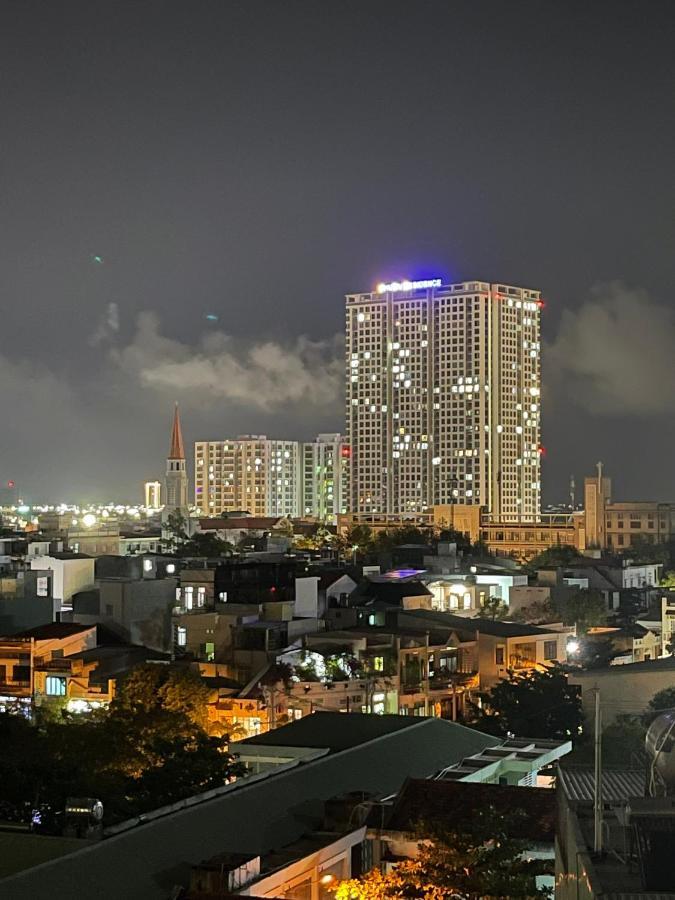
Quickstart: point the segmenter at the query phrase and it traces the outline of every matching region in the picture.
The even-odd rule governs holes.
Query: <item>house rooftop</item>
[[[60,622],[54,622],[38,626],[12,635],[13,638],[33,638],[37,640],[64,639],[64,638],[96,629],[98,626],[95,624],[84,625],[76,623]]]
[[[375,714],[316,712],[295,722],[240,742],[238,746],[260,745],[285,747],[326,748],[333,752],[337,752],[350,749],[388,735],[407,730],[411,732],[423,723],[434,723],[446,731],[449,736],[454,733],[459,743],[473,747],[469,752],[476,752],[494,743],[494,738],[473,729],[441,719],[395,715],[380,716]]]
[[[60,552],[50,552],[45,556],[55,559],[64,561],[82,559],[91,559],[95,558],[87,554],[65,551]]]
[[[575,670],[570,673],[573,678],[586,676],[587,675],[593,677],[600,674],[625,675],[630,676],[644,672],[665,670],[663,671],[675,670],[675,656],[669,656],[646,661],[605,666],[589,669],[583,669]]]
[[[604,768],[602,772],[602,796],[605,803],[621,803],[632,797],[643,797],[645,793],[645,771],[641,769],[612,769]],[[594,801],[595,777],[593,768],[582,766],[569,766],[561,765],[558,770],[557,777],[558,786],[570,800],[581,801]]]
[[[473,631],[500,637],[541,636],[551,633],[551,629],[530,625],[483,618],[474,618],[459,616],[444,612],[428,610],[408,610],[401,614],[407,618],[412,618],[423,620],[439,627],[447,627],[454,630]]]

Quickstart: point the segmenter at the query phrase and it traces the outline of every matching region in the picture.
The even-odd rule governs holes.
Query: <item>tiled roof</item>
[[[633,797],[643,797],[645,790],[645,772],[640,769],[604,769],[602,773],[602,790],[603,800],[610,803],[623,801]],[[595,781],[594,769],[587,767],[568,767],[560,766],[558,773],[558,784],[570,800],[590,801],[594,799]]]

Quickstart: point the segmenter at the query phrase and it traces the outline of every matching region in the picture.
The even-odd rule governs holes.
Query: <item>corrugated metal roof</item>
[[[629,769],[603,770],[602,779],[603,800],[610,803],[622,801],[632,797],[642,797],[645,793],[645,776],[643,770]],[[595,787],[594,769],[582,767],[560,767],[558,774],[558,782],[570,800],[593,800]]]

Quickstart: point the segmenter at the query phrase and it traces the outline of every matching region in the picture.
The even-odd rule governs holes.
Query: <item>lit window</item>
[[[177,645],[180,647],[185,647],[187,643],[187,629],[181,626],[177,626]]]
[[[45,691],[48,696],[65,696],[66,692],[66,681],[65,677],[53,676],[47,676],[46,680]]]

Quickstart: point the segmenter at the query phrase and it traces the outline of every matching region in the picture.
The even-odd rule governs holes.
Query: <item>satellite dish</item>
[[[663,711],[650,725],[645,738],[645,746],[648,762],[648,781],[647,788],[649,796],[675,796],[675,709]]]

